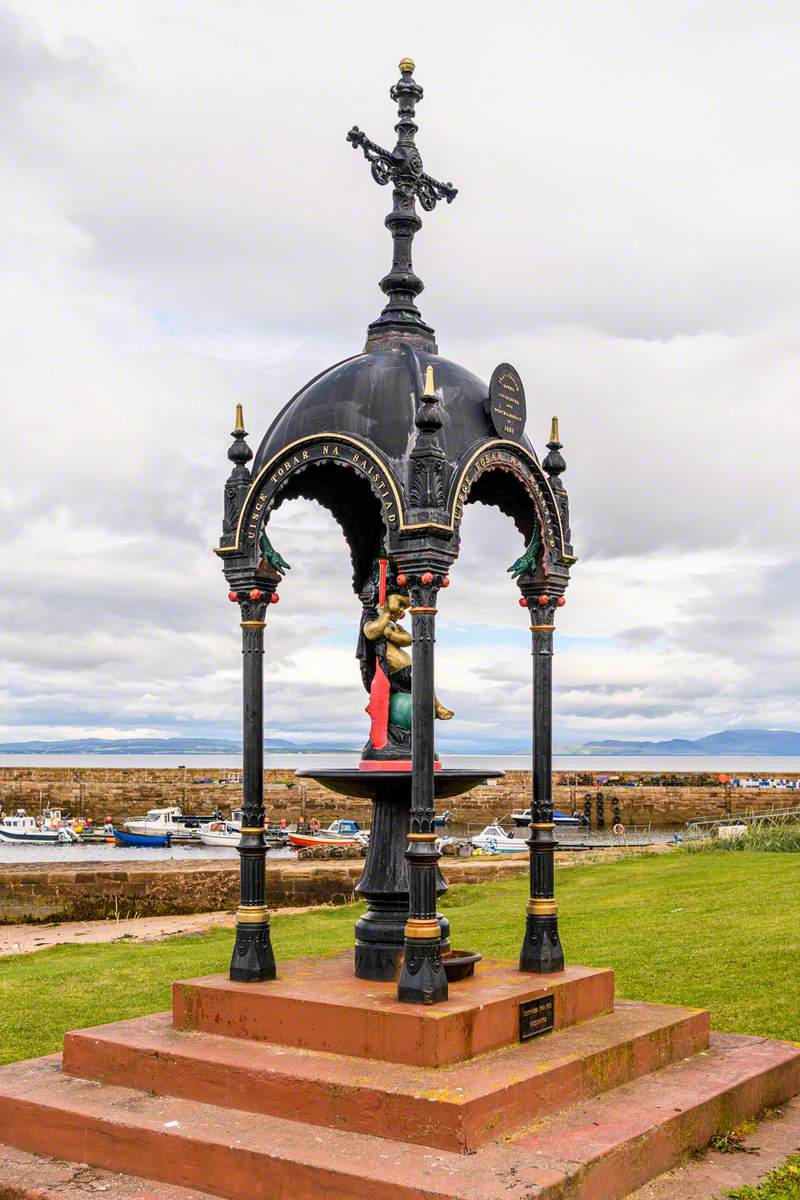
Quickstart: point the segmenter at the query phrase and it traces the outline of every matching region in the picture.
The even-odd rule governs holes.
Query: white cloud
[[[798,726],[797,487],[800,346],[798,169],[788,132],[798,120],[796,7],[641,3],[628,11],[607,2],[485,5],[443,2],[420,13],[399,46],[394,13],[360,3],[150,5],[20,0],[0,6],[0,77],[8,130],[1,150],[4,181],[0,477],[0,738],[188,731],[236,733],[239,702],[239,635],[211,547],[217,539],[233,404],[243,402],[254,449],[276,411],[307,378],[360,346],[390,253],[382,218],[390,201],[343,139],[353,121],[379,142],[392,139],[388,90],[400,53],[416,53],[426,96],[419,113],[425,167],[461,188],[456,203],[425,216],[414,259],[426,282],[421,310],[437,326],[441,350],[486,378],[499,359],[515,361],[527,382],[530,434],[541,447],[554,411],[561,417],[579,563],[559,623],[555,728],[560,741],[606,736],[700,734],[729,723]],[[328,516],[301,501],[276,514],[274,541],[294,567],[269,618],[269,733],[363,738],[365,700],[353,654],[358,616],[345,546]],[[528,737],[528,625],[504,570],[520,550],[518,535],[497,513],[468,509],[461,556],[440,609],[438,688],[458,713],[439,741]]]

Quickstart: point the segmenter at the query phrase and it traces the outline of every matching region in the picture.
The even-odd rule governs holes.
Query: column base
[[[405,953],[398,983],[398,1000],[402,1002],[431,1005],[448,999],[448,983],[442,960],[442,945],[440,939],[406,938]]]
[[[368,911],[356,922],[355,963],[355,974],[357,978],[375,981],[392,981],[398,978],[405,952],[405,925],[408,918],[408,894],[402,897],[379,900],[368,897]],[[450,927],[448,919],[440,914],[436,914],[441,931],[440,952],[445,953],[450,947],[449,937]]]
[[[526,928],[519,963],[520,972],[541,973],[555,973],[564,970],[564,955],[559,935],[557,915],[534,915],[529,912],[526,916]]]
[[[276,979],[276,965],[271,942],[269,922],[259,924],[237,924],[235,942],[230,965],[229,980],[243,982],[255,982]]]

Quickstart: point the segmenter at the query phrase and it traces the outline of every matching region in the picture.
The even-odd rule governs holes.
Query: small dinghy
[[[155,834],[133,833],[127,830],[121,830],[113,827],[114,845],[126,847],[167,847],[171,846],[172,837],[171,833]]]

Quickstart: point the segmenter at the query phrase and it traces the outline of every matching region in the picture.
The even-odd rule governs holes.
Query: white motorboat
[[[45,808],[42,812],[40,820],[42,829],[49,831],[58,830],[64,830],[69,841],[74,842],[80,842],[80,837],[77,831],[73,828],[73,824],[64,820],[61,809],[58,807],[53,808]]]
[[[123,824],[124,829],[136,835],[155,836],[171,834],[173,841],[196,841],[198,831],[196,827],[190,828],[184,824],[183,816],[180,808],[176,806],[159,809],[154,809],[147,812],[144,818],[126,819]]]
[[[16,814],[4,816],[0,822],[0,841],[41,845],[66,845],[75,840],[65,828],[46,829],[39,825],[34,817],[27,815],[23,810],[19,810]]]
[[[518,838],[510,836],[496,820],[489,825],[479,834],[470,839],[472,846],[484,853],[491,854],[522,853],[525,849],[524,843]]]
[[[236,824],[230,821],[213,821],[199,827],[199,836],[202,843],[209,846],[238,846],[242,837],[240,824]]]

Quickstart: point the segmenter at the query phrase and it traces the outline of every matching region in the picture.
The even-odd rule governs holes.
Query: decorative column
[[[552,672],[554,611],[565,602],[563,596],[538,591],[536,583],[528,577],[519,581],[523,596],[520,602],[531,614],[533,677],[532,731],[533,735],[532,789],[530,837],[527,843],[530,853],[530,896],[527,907],[526,926],[519,964],[520,971],[547,973],[563,971],[564,957],[558,930],[557,905],[554,896],[554,854],[557,844],[553,835],[552,764]]]
[[[410,829],[406,854],[409,888],[409,914],[405,929],[405,954],[398,985],[398,1000],[432,1005],[448,998],[448,984],[442,961],[441,929],[436,916],[438,850],[436,846],[434,792],[434,658],[436,597],[443,578],[424,570],[420,575],[409,579],[412,622],[412,786]]]
[[[266,844],[264,835],[265,815],[263,795],[263,666],[265,615],[267,604],[278,597],[275,593],[255,587],[248,591],[230,591],[229,600],[240,603],[243,664],[243,816],[240,842],[237,848],[240,856],[240,900],[236,916],[236,938],[230,966],[230,979],[238,981],[262,981],[276,978],[276,969],[270,936],[269,914],[266,905]]]

